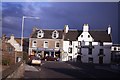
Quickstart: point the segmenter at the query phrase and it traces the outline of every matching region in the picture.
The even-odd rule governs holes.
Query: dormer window
[[[83,35],[80,36],[83,37]]]
[[[44,32],[41,30],[39,30],[37,34],[37,38],[42,38],[44,36]]]
[[[88,35],[88,38],[90,38],[90,35]]]
[[[54,30],[56,31],[53,31],[52,36],[52,38],[56,38],[55,39],[59,37],[59,35],[58,31]]]

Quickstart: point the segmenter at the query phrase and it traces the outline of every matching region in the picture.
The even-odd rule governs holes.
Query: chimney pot
[[[89,27],[88,24],[84,24],[83,29],[84,32],[88,32],[89,31]]]

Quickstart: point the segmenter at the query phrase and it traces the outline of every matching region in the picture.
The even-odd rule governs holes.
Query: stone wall
[[[7,80],[9,78],[23,78],[24,74],[23,76],[24,72],[24,69],[25,71],[24,66],[24,62],[18,62],[20,63],[16,63],[16,64],[11,66],[7,69],[2,72],[2,80]]]

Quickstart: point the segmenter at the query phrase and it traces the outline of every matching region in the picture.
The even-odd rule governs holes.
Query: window
[[[48,48],[48,42],[46,40],[44,43],[44,48]]]
[[[10,47],[8,47],[8,52],[12,52],[14,50]]]
[[[68,56],[68,60],[71,61],[72,61],[72,56]]]
[[[89,42],[89,46],[92,46],[92,42]]]
[[[103,42],[100,42],[100,46],[103,46]]]
[[[79,47],[81,45],[81,41],[79,41],[78,43]]]
[[[72,48],[69,48],[68,51],[70,53],[72,53]]]
[[[83,37],[83,35],[80,36]]]
[[[100,51],[100,55],[103,55],[103,51],[104,53],[103,49],[100,49],[99,53]]]
[[[72,45],[72,41],[69,41],[69,45]]]
[[[116,51],[116,47],[114,47],[115,52]]]
[[[37,34],[38,39],[39,38],[42,38],[44,36],[44,32],[41,30],[39,30]]]
[[[55,30],[54,32],[53,30],[52,37],[53,38],[58,38],[59,37],[59,33]]]
[[[89,53],[87,54],[92,55],[92,48],[89,48]]]
[[[90,38],[90,35],[88,35],[88,38]]]
[[[32,47],[37,47],[37,43],[35,39],[32,43]]]
[[[16,60],[16,62],[20,62],[21,61],[21,57],[17,57]]]
[[[91,57],[89,57],[88,60],[89,63],[93,63],[93,58]]]
[[[118,50],[120,50],[120,47],[118,47]]]
[[[58,48],[60,44],[59,43],[58,41],[56,44],[57,49]]]

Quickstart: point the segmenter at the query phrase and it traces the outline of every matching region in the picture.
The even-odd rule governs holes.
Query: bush
[[[9,65],[10,64],[10,60],[2,60],[2,65]]]

